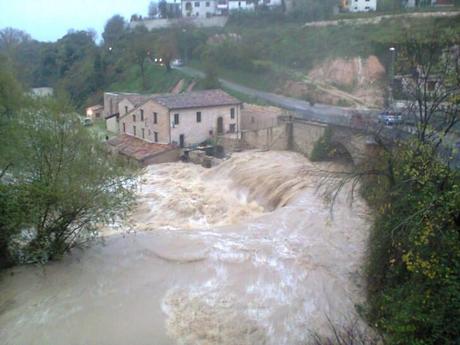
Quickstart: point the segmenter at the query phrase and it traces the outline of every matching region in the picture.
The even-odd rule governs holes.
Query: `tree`
[[[221,86],[220,82],[219,82],[217,70],[217,65],[211,61],[207,61],[205,67],[205,77],[202,81],[202,88],[205,89],[213,89],[220,88]]]
[[[158,10],[160,14],[161,18],[167,18],[168,16],[168,8],[166,0],[160,0],[159,4],[158,5]]]
[[[402,5],[402,1],[400,0],[382,0],[378,2],[378,6],[377,9],[378,11],[389,12],[391,11],[396,12],[401,10]]]
[[[159,6],[158,2],[154,1],[152,1],[149,3],[148,12],[149,17],[153,18],[156,17],[159,11]]]
[[[153,40],[147,29],[142,26],[140,27],[136,27],[132,34],[130,41],[130,49],[132,61],[138,65],[140,72],[142,80],[142,88],[145,90],[147,87],[146,82],[145,69],[146,59],[152,55],[154,44]]]
[[[298,20],[312,21],[317,20],[322,20],[330,18],[333,14],[334,6],[337,6],[337,1],[333,0],[325,0],[321,1],[311,0],[294,0],[290,16]]]
[[[6,59],[0,55],[0,118],[9,117],[13,115],[15,111],[20,108],[22,99],[23,99],[21,86],[15,78],[12,72],[12,68],[8,66]]]
[[[367,265],[367,284],[369,304],[365,311],[370,323],[384,336],[384,344],[452,344],[458,341],[458,325],[460,321],[460,173],[450,166],[453,159],[451,153],[444,155],[443,146],[445,139],[459,119],[459,102],[458,97],[460,90],[458,36],[448,30],[444,32],[432,26],[430,35],[420,35],[416,32],[410,32],[397,47],[398,56],[396,61],[399,74],[403,80],[403,95],[409,104],[404,115],[413,123],[399,140],[396,135],[400,132],[395,129],[383,136],[380,130],[373,134],[379,149],[370,155],[362,167],[358,167],[346,178],[359,180],[362,185],[362,192],[374,209],[375,219],[370,238],[369,257]]]
[[[177,44],[177,38],[175,32],[166,33],[159,38],[156,43],[156,52],[162,59],[168,72],[171,70],[171,61],[176,57],[178,53]]]
[[[460,41],[457,35],[447,32],[447,33],[434,30],[430,36],[421,36],[414,32],[410,33],[398,48],[398,56],[397,63],[402,82],[402,95],[410,101],[406,109],[406,116],[415,126],[417,136],[420,142],[424,143],[428,141],[434,142],[436,148],[440,145],[448,134],[460,119],[460,51],[459,47]]]
[[[18,262],[45,262],[51,259],[56,259],[76,245],[89,239],[97,234],[99,225],[116,219],[127,212],[133,199],[131,191],[132,178],[115,158],[107,154],[101,143],[81,124],[78,116],[68,112],[66,108],[53,101],[37,101],[32,107],[19,111],[10,123],[10,148],[15,150],[15,158],[9,167],[10,183],[0,183],[0,205],[7,206],[0,211],[0,256]]]
[[[125,20],[121,15],[116,15],[108,20],[104,28],[104,31],[102,35],[104,42],[105,46],[113,47],[121,38],[125,32],[126,26]]]
[[[31,39],[30,35],[23,31],[9,27],[0,30],[0,51],[4,51],[6,54],[10,54],[18,46],[24,42],[30,41]]]

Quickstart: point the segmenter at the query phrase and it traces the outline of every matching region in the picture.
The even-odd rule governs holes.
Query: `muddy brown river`
[[[302,156],[291,152],[250,152],[238,153],[217,167],[208,170],[192,164],[177,163],[156,165],[146,169],[139,186],[138,204],[126,225],[105,229],[105,243],[96,243],[86,250],[77,250],[60,262],[54,262],[42,267],[31,266],[17,267],[3,273],[0,283],[0,343],[9,345],[56,344],[110,344],[157,345],[165,344],[234,345],[257,344],[277,345],[306,344],[312,332],[328,333],[328,319],[338,324],[345,323],[356,314],[354,305],[363,301],[362,266],[370,222],[366,205],[358,197],[351,206],[345,193],[338,197],[332,218],[328,205],[317,188],[319,179],[315,171],[332,167],[323,165],[314,165]]]

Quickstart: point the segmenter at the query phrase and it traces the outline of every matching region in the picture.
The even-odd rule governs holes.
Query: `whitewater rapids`
[[[238,153],[216,168],[207,169],[191,164],[177,163],[152,166],[146,169],[140,180],[137,205],[129,220],[129,233],[107,236],[104,244],[97,244],[83,251],[77,250],[62,261],[42,267],[18,267],[4,273],[0,282],[0,338],[2,344],[135,344],[240,345],[259,344],[276,345],[307,344],[312,332],[328,333],[328,319],[342,325],[354,317],[356,304],[363,302],[362,267],[370,222],[366,205],[358,197],[351,205],[345,192],[338,196],[332,218],[329,206],[318,189],[319,178],[318,170],[341,167],[312,164],[300,154],[289,152],[251,152]]]

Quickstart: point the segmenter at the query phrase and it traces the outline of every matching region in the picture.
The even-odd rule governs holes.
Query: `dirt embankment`
[[[328,60],[314,67],[308,74],[303,81],[288,81],[280,91],[284,94],[288,94],[298,98],[305,98],[309,94],[314,94],[314,98],[315,102],[344,106],[379,107],[383,106],[384,96],[384,89],[386,72],[384,67],[377,57],[372,55],[364,59],[360,57],[346,59],[340,58]]]
[[[460,11],[451,11],[449,12],[421,12],[411,13],[391,14],[375,16],[361,18],[339,19],[337,20],[319,21],[304,24],[305,27],[322,27],[342,25],[366,25],[373,24],[375,25],[380,24],[384,20],[393,19],[395,18],[400,19],[423,18],[440,18],[460,16]]]

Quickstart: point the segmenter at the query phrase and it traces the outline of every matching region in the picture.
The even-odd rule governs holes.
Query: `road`
[[[348,125],[352,114],[358,111],[362,115],[375,116],[375,113],[366,108],[357,109],[353,108],[346,108],[321,104],[316,104],[312,106],[306,101],[288,97],[273,93],[261,91],[251,88],[223,79],[219,78],[220,83],[224,87],[237,92],[266,101],[276,106],[289,110],[294,111],[306,119],[324,123],[329,123],[343,125]],[[188,75],[194,77],[204,78],[205,74],[201,71],[191,67],[186,66],[176,67],[175,68]]]
[[[297,99],[258,90],[219,78],[219,82],[224,87],[237,92],[266,101],[276,106],[289,110],[294,111],[296,118],[300,116],[306,120],[322,123],[347,126],[351,126],[351,114],[358,113],[364,117],[368,116],[376,120],[377,113],[368,109],[346,108],[321,104],[316,104],[312,107],[308,102]],[[460,153],[453,149],[455,144],[452,138],[448,143],[448,147],[440,148],[440,154],[444,157],[455,157],[450,164],[460,170]],[[407,129],[398,129],[386,127],[383,129],[386,136],[395,139],[400,139],[408,136],[411,131]],[[201,71],[191,67],[182,66],[175,68],[188,75],[194,77],[204,78],[205,74]]]

